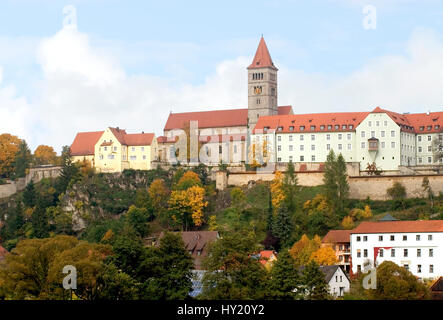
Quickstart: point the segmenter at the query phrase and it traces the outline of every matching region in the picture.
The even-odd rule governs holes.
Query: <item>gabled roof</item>
[[[164,130],[182,129],[189,125],[189,121],[198,121],[198,125],[199,129],[208,128],[233,127],[242,126],[246,127],[248,118],[248,108],[242,109],[217,110],[209,111],[192,112],[178,113],[170,113],[167,121],[165,125]],[[283,115],[292,113],[292,106],[280,106],[278,109],[278,114]]]
[[[408,120],[410,124],[414,127],[415,132],[419,134],[422,133],[438,133],[443,132],[443,112],[429,112],[431,113],[426,113],[408,114],[404,115]]]
[[[379,233],[407,233],[430,232],[443,232],[443,220],[420,220],[416,221],[393,221],[371,222],[364,221],[358,226],[352,230],[351,234]]]
[[[152,142],[154,137],[154,133],[140,133],[138,134],[126,134],[124,138],[127,146],[144,146],[151,145]]]
[[[377,107],[370,113],[386,113],[401,129],[401,131],[410,132],[414,132],[414,128],[413,127],[409,121],[407,115],[405,114],[401,114],[387,110],[383,109],[379,107]]]
[[[95,132],[81,132],[77,134],[70,148],[72,156],[79,156],[94,155],[94,149],[95,145],[99,139],[102,135],[104,131],[99,131]]]
[[[327,132],[350,132],[354,130],[369,113],[370,112],[344,112],[342,113],[327,113],[305,114],[284,115],[272,116],[264,116],[259,118],[254,130],[264,130],[265,127],[271,130],[276,130],[283,133],[294,133]],[[328,126],[332,126],[329,129]]]
[[[273,255],[276,257],[277,255],[275,251],[271,250],[261,250],[259,254],[259,262],[264,265],[266,265],[269,260],[270,260]]]
[[[325,236],[322,240],[322,243],[350,243],[350,240],[351,230],[330,230]]]
[[[328,284],[337,270],[342,268],[338,265],[330,265],[328,266],[319,266],[320,269],[323,273],[325,277],[325,280]],[[303,271],[305,268],[305,266],[301,266],[300,268],[299,266],[299,272],[303,272]],[[349,281],[349,279],[345,272],[342,273],[346,276],[346,277]]]
[[[271,68],[275,70],[278,70],[275,66],[272,60],[268,49],[265,41],[263,37],[261,37],[256,53],[252,62],[248,69],[261,68],[267,67]]]

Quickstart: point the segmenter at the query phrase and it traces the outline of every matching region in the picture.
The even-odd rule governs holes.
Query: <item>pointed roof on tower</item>
[[[274,66],[274,64],[271,58],[270,54],[263,36],[262,36],[252,63],[251,64],[248,68],[249,69],[260,68],[269,67],[275,70],[279,70]]]

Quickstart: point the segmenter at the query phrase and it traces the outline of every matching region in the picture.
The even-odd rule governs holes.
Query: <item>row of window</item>
[[[434,251],[431,247],[431,249],[428,249],[428,257],[434,257]],[[416,257],[422,257],[422,249],[416,249]],[[393,248],[391,250],[390,248],[391,257],[395,257],[396,255],[396,250],[397,249]],[[403,257],[408,257],[409,251],[409,249],[403,249]],[[364,249],[363,252],[363,257],[368,257],[368,249]],[[384,257],[384,249],[380,249],[379,253],[379,257]],[[357,258],[361,258],[361,250],[359,249],[357,249]]]
[[[115,156],[112,154],[108,154],[107,159],[111,160],[115,159]],[[137,156],[132,155],[131,157],[130,155],[130,160],[134,161],[137,160]],[[127,158],[126,155],[122,155],[122,160],[125,161],[126,161]],[[104,159],[104,155],[100,154],[99,157],[100,160],[102,160]],[[142,156],[143,160],[146,160],[148,156],[144,155]]]
[[[422,273],[422,266],[423,265],[419,264],[417,266],[417,273]],[[431,264],[429,266],[429,273],[434,273],[434,266],[435,265]],[[359,272],[359,274],[362,270],[361,265],[357,265],[357,272]],[[409,265],[407,264],[403,264],[403,267],[407,270],[409,270]]]
[[[343,150],[343,146],[342,144],[338,144],[337,147],[338,150]],[[294,150],[293,145],[288,145],[288,149],[289,151],[293,151]],[[304,151],[305,150],[304,145],[300,145],[299,148],[300,151]],[[330,144],[326,144],[326,150],[331,150],[331,146]],[[311,145],[311,151],[315,151],[316,150],[316,146],[315,145]],[[350,144],[347,145],[347,150],[351,150],[352,149],[352,145]],[[281,151],[282,150],[282,146],[280,145],[277,146],[277,151]]]
[[[320,130],[323,131],[327,128],[327,130],[332,130],[334,127],[334,130],[339,130],[340,128],[343,130],[351,129],[351,130],[355,127],[352,125],[333,125],[335,126],[329,125],[320,125]],[[279,132],[283,131],[284,127],[283,126],[279,126],[278,128],[277,126],[277,132]],[[299,128],[300,131],[305,131],[306,127],[307,126],[301,125]],[[315,131],[316,130],[316,126],[315,125],[311,125],[310,128],[311,131]],[[294,131],[295,127],[296,126],[289,126],[289,131]],[[271,128],[269,127],[264,127],[264,130],[265,132]]]
[[[370,137],[375,138],[376,136],[376,135],[375,131],[371,131],[370,133]],[[361,131],[361,138],[365,138],[366,137],[366,133],[365,131]],[[380,137],[385,137],[385,131],[381,131],[380,133]],[[395,132],[393,129],[391,132],[391,137],[395,137]]]
[[[301,159],[298,161],[303,162],[305,161],[305,157],[302,155],[298,158]],[[316,159],[315,155],[312,155],[311,158],[311,162],[315,162],[316,160]],[[293,162],[293,156],[289,156],[289,162]],[[278,157],[277,160],[277,162],[282,162],[282,161],[281,157]]]
[[[339,133],[341,134],[338,134],[338,140],[342,140],[343,138],[343,134]],[[315,141],[316,137],[317,136],[313,134],[312,136],[311,134],[311,141]],[[351,140],[352,139],[352,135],[351,134],[347,134],[347,140]],[[299,135],[299,139],[300,141],[304,141],[304,135]],[[326,135],[326,140],[331,140],[331,135],[329,134]],[[282,136],[280,135],[277,136],[277,141],[279,141],[279,143],[282,139]],[[289,141],[293,141],[293,136],[291,135],[288,136]]]
[[[119,147],[115,146],[114,147],[109,150],[111,150],[115,152],[119,151],[118,150],[118,148]],[[135,152],[136,151],[136,147],[131,147],[131,151]],[[145,150],[145,147],[140,147],[142,152],[146,151]],[[103,147],[104,149],[104,151],[108,151],[107,146]],[[99,150],[101,151],[101,147]]]
[[[363,241],[368,241],[368,236],[362,236],[364,237],[358,236],[356,238],[357,243],[358,241],[359,243],[362,239],[363,237]],[[433,235],[431,234],[429,234],[427,238],[429,242],[433,240]],[[384,236],[383,235],[379,235],[378,237],[378,241],[382,241],[384,240]],[[416,241],[421,241],[421,236],[422,235],[418,234],[416,236]],[[407,241],[408,240],[408,236],[407,235],[403,235],[402,238],[403,241]],[[395,241],[395,235],[390,235],[390,241]]]

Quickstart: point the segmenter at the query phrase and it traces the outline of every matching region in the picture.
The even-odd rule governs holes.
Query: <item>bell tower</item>
[[[278,114],[277,93],[277,72],[278,70],[273,63],[263,36],[262,36],[252,63],[248,68],[248,122],[249,130],[252,130],[257,122],[259,117]]]

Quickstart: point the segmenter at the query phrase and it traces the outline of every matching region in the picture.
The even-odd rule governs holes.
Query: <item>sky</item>
[[[397,112],[443,111],[443,0],[248,0],[237,1],[165,0],[160,1],[142,0],[1,0],[0,5],[0,133],[11,133],[27,141],[32,151],[40,144],[53,146],[58,153],[64,145],[71,145],[77,132],[103,130],[109,126],[124,128],[128,133],[151,132],[161,135],[169,113],[247,107],[247,67],[251,62],[261,36],[265,38],[274,63],[279,68],[278,81],[279,105],[292,105],[295,113],[369,111],[378,106]]]

